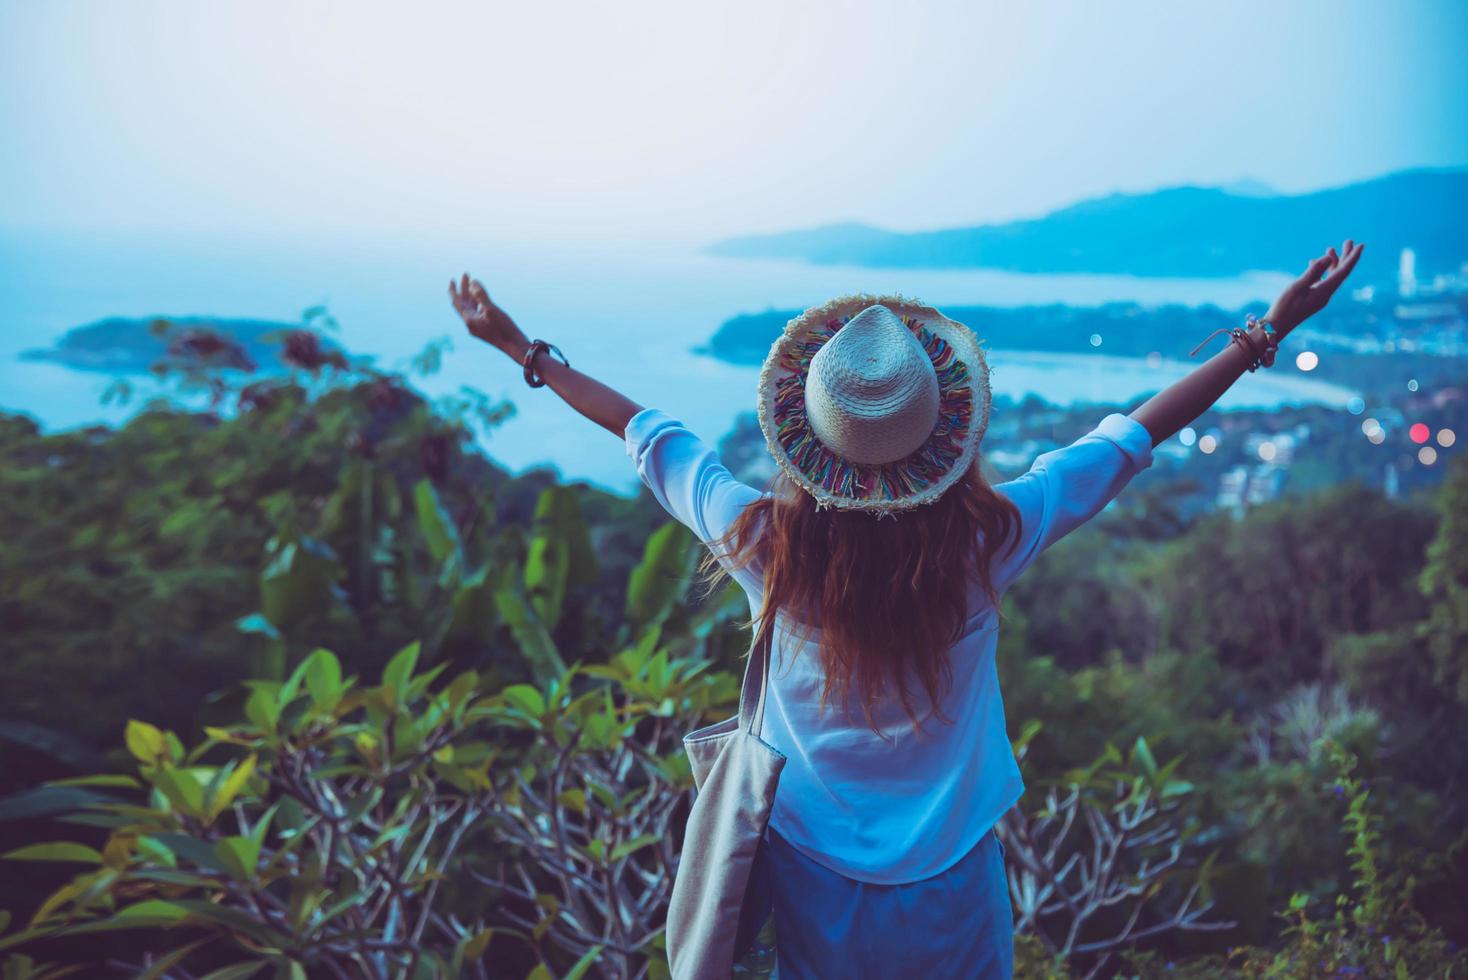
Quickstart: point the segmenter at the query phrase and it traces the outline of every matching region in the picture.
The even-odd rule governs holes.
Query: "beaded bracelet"
[[[535,372],[534,361],[537,354],[551,352],[566,366],[569,367],[569,362],[557,347],[541,339],[537,339],[532,341],[523,359],[524,377],[528,385],[533,388],[545,386],[546,382]]]
[[[1248,366],[1248,371],[1253,372],[1260,366],[1269,367],[1273,366],[1278,346],[1278,334],[1274,327],[1267,321],[1250,314],[1247,318],[1245,327],[1220,328],[1214,331],[1190,352],[1190,356],[1194,356],[1215,336],[1221,333],[1229,334],[1231,343],[1237,343],[1251,356],[1251,362]],[[1262,352],[1249,331],[1256,326],[1260,326],[1264,334],[1264,346]]]

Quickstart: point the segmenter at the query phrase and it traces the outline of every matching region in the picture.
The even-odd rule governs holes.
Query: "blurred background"
[[[976,329],[989,351],[996,402],[982,452],[996,483],[1179,378],[1223,343],[1187,357],[1209,332],[1259,314],[1311,258],[1351,237],[1367,248],[1332,304],[1286,339],[1275,368],[1244,375],[1216,407],[1156,449],[1156,460],[1095,523],[1056,547],[1008,596],[999,673],[1036,814],[1046,786],[1086,786],[1101,766],[1142,767],[1187,849],[1163,896],[1201,879],[1220,930],[1187,930],[1168,908],[1148,907],[1122,943],[1084,949],[1116,931],[1106,912],[1069,935],[1043,906],[1022,927],[1022,954],[1058,970],[1245,969],[1228,951],[1320,969],[1441,971],[1468,937],[1464,824],[1468,766],[1468,423],[1468,7],[1454,0],[1385,4],[1327,4],[417,4],[0,3],[0,791],[0,838],[27,863],[0,864],[0,903],[19,926],[73,928],[108,904],[95,876],[37,916],[79,870],[62,852],[24,849],[80,833],[99,850],[122,825],[64,818],[117,799],[55,780],[146,768],[130,718],[192,743],[246,711],[248,679],[280,685],[317,648],[370,678],[409,643],[492,699],[577,660],[605,664],[626,645],[740,670],[745,610],[737,596],[688,594],[697,545],[665,524],[622,446],[467,334],[448,303],[447,282],[467,270],[531,335],[555,342],[575,366],[690,424],[743,480],[762,486],[775,472],[753,417],[755,379],[770,342],[798,311],[850,291],[912,295]],[[533,940],[484,939],[480,975],[561,974],[580,957],[603,976],[650,975],[544,929]],[[115,970],[164,948],[148,930],[108,940]],[[1301,954],[1300,916],[1331,916],[1340,897],[1353,915]],[[323,970],[307,944],[260,957],[260,968]],[[1411,920],[1402,954],[1365,907]],[[678,719],[724,718],[717,702],[680,704]],[[482,925],[512,903],[491,890]]]

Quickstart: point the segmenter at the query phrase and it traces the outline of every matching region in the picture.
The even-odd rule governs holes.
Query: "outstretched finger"
[[[478,303],[487,311],[488,311],[492,304],[483,285],[476,279],[471,282],[470,288],[474,299]]]
[[[1322,284],[1327,288],[1333,291],[1351,272],[1357,263],[1365,245],[1357,244],[1343,260],[1329,278]]]
[[[1316,258],[1310,262],[1305,271],[1296,282],[1308,286],[1317,282],[1331,264],[1332,260],[1329,252]]]

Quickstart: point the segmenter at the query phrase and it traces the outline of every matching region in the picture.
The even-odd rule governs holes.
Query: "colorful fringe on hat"
[[[832,318],[811,329],[804,339],[789,344],[781,357],[781,367],[790,372],[776,378],[773,409],[776,437],[791,463],[824,491],[849,498],[870,501],[898,500],[922,492],[950,471],[963,453],[975,406],[969,368],[948,342],[927,328],[921,320],[904,314],[901,321],[912,330],[932,361],[940,387],[939,418],[927,443],[905,458],[885,464],[857,464],[836,455],[816,438],[810,427],[805,412],[804,390],[812,358],[855,314]]]

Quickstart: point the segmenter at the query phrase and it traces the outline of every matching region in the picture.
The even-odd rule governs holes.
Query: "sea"
[[[31,414],[46,431],[121,422],[138,410],[155,383],[148,375],[132,377],[137,392],[126,405],[100,403],[111,377],[18,356],[27,349],[51,347],[68,329],[104,318],[196,315],[300,322],[304,310],[323,304],[342,325],[337,339],[352,353],[372,355],[379,369],[407,370],[413,357],[441,337],[451,342],[437,373],[412,380],[428,397],[449,396],[466,385],[515,404],[515,416],[482,437],[485,452],[513,471],[550,465],[566,480],[583,480],[620,494],[636,491],[636,476],[621,440],[577,415],[548,388],[527,389],[518,364],[471,337],[450,306],[447,283],[467,271],[531,336],[555,343],[574,365],[624,392],[633,401],[677,416],[712,444],[729,430],[738,414],[753,411],[758,367],[732,364],[696,352],[730,316],[772,309],[801,309],[851,291],[902,293],[934,306],[1063,303],[1083,306],[1124,299],[1146,305],[1212,303],[1232,308],[1258,302],[1260,314],[1290,277],[1266,272],[1224,279],[1169,279],[1111,275],[1034,275],[985,270],[878,269],[711,257],[698,241],[621,242],[505,241],[466,231],[462,236],[316,235],[274,236],[0,230],[0,409]],[[1032,393],[1056,404],[1116,403],[1159,390],[1197,366],[1182,350],[1147,359],[1112,356],[1102,347],[1063,353],[990,348],[993,392],[1018,399]],[[1218,404],[1223,410],[1314,403],[1343,406],[1357,393],[1290,369],[1244,375]]]

